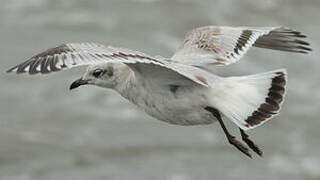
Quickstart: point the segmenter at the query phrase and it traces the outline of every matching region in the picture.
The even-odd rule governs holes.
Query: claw
[[[256,153],[261,157],[263,156],[263,153],[260,149],[253,141],[249,139],[249,137],[244,131],[240,129],[241,134],[242,138],[243,141]]]
[[[243,144],[234,137],[232,136],[229,138],[228,139],[230,144],[231,144],[237,148],[239,150],[249,157],[252,158],[252,156],[249,152],[249,149]]]
[[[216,109],[211,107],[207,107],[204,109],[210,112],[216,117],[220,124],[230,144],[231,144],[237,148],[239,150],[249,157],[252,158],[252,156],[249,152],[249,149],[244,145],[228,132],[228,131],[224,124],[219,111]]]

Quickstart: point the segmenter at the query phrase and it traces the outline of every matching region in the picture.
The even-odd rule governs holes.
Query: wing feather
[[[166,82],[165,76],[174,76],[170,78],[185,80],[205,86],[209,86],[197,78],[195,74],[189,72],[198,71],[193,67],[189,67],[185,65],[172,62],[150,56],[141,52],[108,46],[108,47],[99,44],[91,43],[71,43],[69,44],[64,44],[54,48],[49,49],[32,57],[28,60],[9,69],[7,72],[15,72],[18,74],[27,73],[31,75],[38,74],[46,74],[68,69],[75,67],[93,65],[103,63],[125,63],[132,69],[135,71],[135,68],[141,66],[142,73],[149,72],[149,77],[157,78],[164,82]],[[168,73],[162,77],[153,77],[151,73],[156,71],[159,73]]]
[[[195,29],[189,33],[187,35],[181,48],[173,55],[171,59],[177,62],[196,66],[219,65],[228,65],[237,62],[252,46],[261,48],[300,53],[308,53],[311,49],[306,41],[301,40],[301,38],[305,38],[306,36],[295,30],[283,27],[231,27],[208,26]]]

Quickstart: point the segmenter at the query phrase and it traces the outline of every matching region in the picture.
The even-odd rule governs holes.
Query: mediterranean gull
[[[245,131],[259,126],[278,114],[285,95],[286,76],[286,69],[281,69],[253,75],[232,77],[221,77],[213,74],[205,67],[212,66],[225,66],[236,62],[247,52],[250,47],[255,47],[299,53],[308,53],[311,49],[308,43],[302,40],[306,36],[295,30],[284,27],[235,27],[208,26],[195,29],[188,33],[183,44],[171,58],[165,58],[158,56],[151,56],[137,51],[92,43],[75,43],[63,44],[57,47],[49,49],[10,69],[6,72],[37,74],[45,74],[82,66],[89,66],[82,77],[71,84],[70,89],[76,88],[82,85],[94,85],[115,90],[121,95],[142,109],[151,116],[159,120],[178,125],[195,125],[210,124],[218,120],[229,142],[239,150],[251,158],[249,148],[262,157],[262,151],[248,136]],[[229,133],[222,120],[222,115],[233,122],[239,127],[242,140],[247,144],[248,148]]]

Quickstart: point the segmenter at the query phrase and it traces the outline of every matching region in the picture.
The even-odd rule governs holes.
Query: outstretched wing
[[[69,69],[74,67],[92,65],[103,63],[124,63],[126,64],[137,73],[144,74],[149,73],[150,78],[163,72],[164,74],[164,78],[169,76],[175,80],[179,79],[195,83],[206,86],[208,85],[197,78],[196,74],[190,73],[193,67],[163,60],[159,58],[156,58],[140,52],[121,48],[117,48],[109,46],[107,47],[99,44],[91,43],[72,43],[68,44],[64,44],[54,48],[49,49],[39,54],[32,57],[28,60],[9,69],[7,72],[15,72],[18,74],[27,73],[31,75],[36,74],[44,74]],[[161,79],[161,77],[155,77],[153,78]],[[150,72],[154,72],[153,76]],[[162,80],[166,82],[166,79]]]
[[[306,36],[295,30],[283,27],[229,27],[208,26],[195,29],[188,34],[187,35],[181,48],[175,53],[171,59],[178,62],[186,64],[198,66],[215,65],[228,65],[237,62],[252,46],[262,48],[299,53],[306,53],[312,50],[308,45],[310,44],[300,39],[306,37]]]

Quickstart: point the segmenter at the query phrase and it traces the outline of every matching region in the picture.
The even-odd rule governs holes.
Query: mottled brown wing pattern
[[[295,30],[282,27],[273,27],[269,28],[265,27],[260,28],[248,27],[225,27],[207,26],[198,28],[192,31],[187,35],[183,45],[172,57],[173,60],[178,62],[196,66],[219,65],[226,65],[237,62],[252,46],[261,48],[300,53],[308,53],[311,49],[306,41],[301,40],[306,37],[306,36]]]

